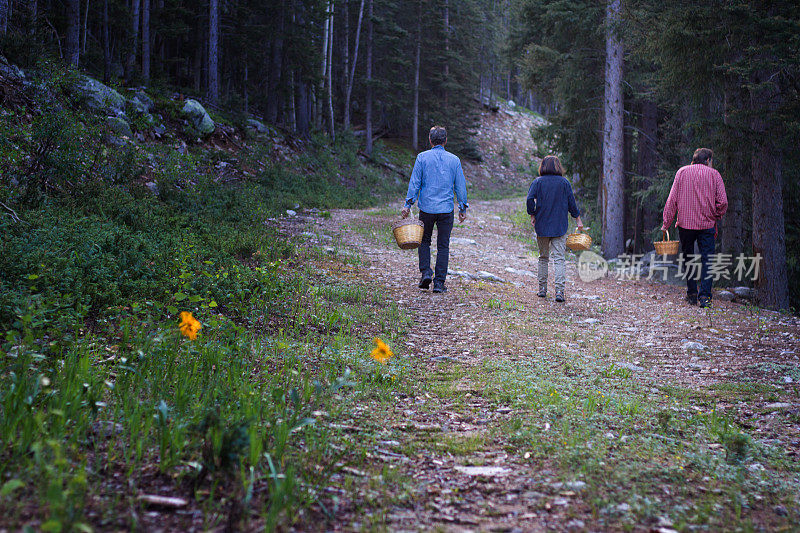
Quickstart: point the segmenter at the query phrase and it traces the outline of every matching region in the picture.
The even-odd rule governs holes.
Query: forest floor
[[[349,451],[322,499],[326,505],[299,519],[298,529],[445,531],[635,530],[644,531],[747,529],[791,530],[800,522],[800,319],[736,303],[716,301],[710,310],[687,305],[683,288],[644,280],[627,281],[609,277],[586,283],[577,278],[575,257],[568,261],[567,302],[555,303],[552,284],[547,299],[536,297],[536,252],[521,199],[474,202],[469,220],[454,227],[451,244],[449,291],[441,295],[418,289],[417,252],[397,250],[389,226],[400,205],[379,209],[334,211],[330,219],[302,216],[280,219],[283,230],[309,242],[337,242],[370,266],[344,265],[339,275],[376,284],[413,319],[413,326],[389,363],[405,367],[404,386],[391,400],[355,405],[349,419],[336,420],[338,446]]]

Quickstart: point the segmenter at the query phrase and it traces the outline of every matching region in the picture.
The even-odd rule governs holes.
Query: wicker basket
[[[654,246],[656,254],[661,255],[673,255],[678,254],[680,247],[680,241],[675,241],[669,240],[669,235],[668,230],[664,230],[663,235],[663,240],[661,241],[654,242]]]
[[[424,230],[424,224],[420,221],[407,218],[398,221],[392,224],[392,231],[399,247],[404,250],[418,248],[421,242]]]
[[[566,243],[567,248],[576,252],[589,250],[592,243],[592,239],[588,234],[581,232],[579,233],[576,228],[576,232],[567,236]]]

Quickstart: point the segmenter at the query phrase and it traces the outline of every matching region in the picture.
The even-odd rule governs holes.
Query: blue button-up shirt
[[[442,145],[438,145],[417,155],[409,183],[405,206],[410,208],[418,198],[420,210],[427,213],[436,214],[449,213],[453,211],[454,205],[454,191],[458,202],[460,213],[468,209],[466,183],[460,160],[457,156],[445,150]]]
[[[580,214],[570,183],[566,178],[556,175],[544,175],[535,179],[530,187],[527,199],[527,211],[529,215],[535,216],[535,229],[538,236],[545,237],[560,237],[567,233],[568,227],[567,213],[577,218]]]

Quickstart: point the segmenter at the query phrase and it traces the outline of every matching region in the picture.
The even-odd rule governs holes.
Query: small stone
[[[569,501],[567,498],[561,497],[557,497],[552,501],[552,505],[559,506],[567,506],[569,505]]]
[[[783,378],[783,382],[788,384],[793,383],[793,378],[790,376],[784,376]]]
[[[782,505],[778,505],[774,507],[774,511],[777,515],[782,516],[786,516],[788,515],[788,511],[786,507]]]
[[[623,512],[623,513],[627,512],[631,510],[631,506],[626,503],[622,503],[618,505],[617,504],[616,508],[619,512]]]
[[[698,342],[690,341],[686,341],[682,346],[683,351],[701,351],[706,349],[706,346]]]
[[[477,275],[479,279],[486,281],[500,283],[506,283],[506,281],[492,273],[485,271],[477,271]]]
[[[511,471],[510,469],[502,467],[480,466],[456,466],[453,468],[457,471],[470,476],[507,476]]]
[[[751,472],[760,472],[765,470],[764,466],[759,463],[754,463],[748,466],[748,470]]]
[[[583,321],[583,322],[590,325],[596,324],[600,322],[600,320],[595,318],[588,318]]]
[[[770,409],[782,409],[789,408],[793,405],[791,403],[779,402],[774,402],[776,403],[771,403],[766,405],[765,408]]]
[[[566,524],[566,527],[571,530],[575,529],[577,530],[581,530],[585,529],[586,526],[584,521],[577,519],[573,519]]]
[[[293,217],[297,215],[297,212],[293,210],[290,209],[286,211],[286,214],[291,217]]]
[[[623,362],[617,362],[615,363],[614,363],[616,367],[628,369],[632,371],[639,372],[646,370],[644,369],[646,368],[631,363]]]
[[[455,237],[450,239],[450,244],[457,245],[472,245],[477,246],[478,243],[474,240],[472,239]]]

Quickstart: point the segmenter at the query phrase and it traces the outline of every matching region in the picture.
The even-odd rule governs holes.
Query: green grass
[[[325,273],[364,265],[364,260],[334,241],[332,250],[301,247],[279,233],[268,220],[288,208],[364,207],[402,189],[357,159],[354,141],[344,138],[330,146],[315,138],[292,164],[270,163],[268,146],[255,142],[236,154],[194,144],[184,155],[159,144],[103,149],[101,127],[92,118],[68,107],[45,109],[31,121],[11,112],[0,117],[2,173],[0,200],[19,216],[0,218],[0,487],[2,525],[17,530],[28,524],[45,531],[104,529],[150,529],[156,526],[138,495],[152,493],[187,498],[192,509],[201,511],[203,529],[254,523],[266,529],[287,528],[299,518],[297,511],[318,504],[343,455],[329,446],[339,438],[330,421],[342,418],[362,401],[386,402],[409,385],[399,340],[410,320],[378,289]],[[400,354],[384,366],[369,358],[373,337],[381,337]],[[195,341],[180,335],[177,314],[191,311],[203,326]],[[215,170],[221,160],[238,180],[222,184]],[[25,158],[40,158],[34,171]],[[143,181],[156,183],[157,195]]]

